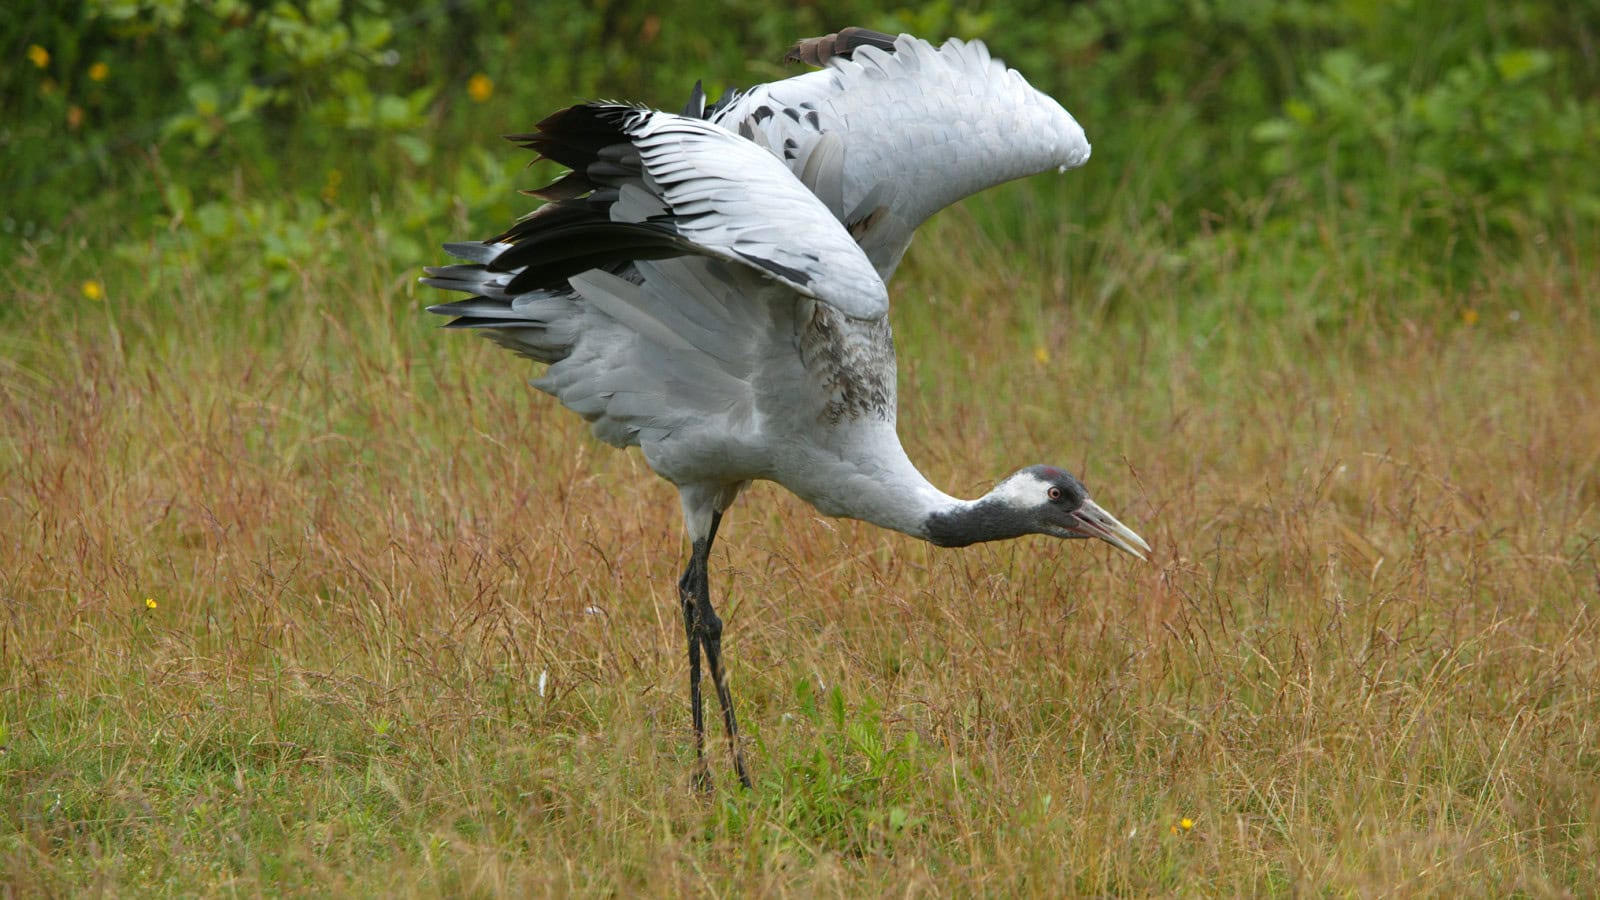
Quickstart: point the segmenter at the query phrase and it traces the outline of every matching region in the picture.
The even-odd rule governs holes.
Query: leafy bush
[[[697,77],[711,90],[791,75],[778,61],[788,41],[853,23],[886,30],[979,38],[1079,115],[1096,146],[1095,163],[1070,187],[1072,208],[1186,253],[1214,245],[1218,232],[1280,222],[1289,240],[1308,241],[1297,225],[1318,209],[1362,217],[1384,241],[1409,244],[1425,269],[1438,249],[1553,228],[1591,228],[1600,211],[1600,167],[1594,160],[1600,71],[1591,52],[1600,14],[1525,0],[1444,5],[1262,0],[1210,5],[1186,0],[1087,0],[1064,7],[1041,0],[929,0],[884,11],[859,0],[826,0],[789,9],[750,0],[725,0],[716,14],[674,18],[642,0],[546,0],[535,11],[499,0],[461,0],[416,10],[383,0],[285,0],[258,6],[235,0],[90,0],[82,9],[16,5],[0,14],[23,64],[0,68],[0,99],[12,114],[0,134],[0,172],[13,183],[0,237],[39,241],[97,220],[120,223],[134,241],[182,239],[192,253],[240,253],[238,242],[260,241],[260,259],[274,267],[267,237],[356,225],[380,215],[396,260],[451,233],[485,233],[524,208],[511,193],[539,176],[518,174],[526,157],[494,144],[492,135],[527,128],[546,110],[587,97],[611,95],[674,108]]]
[[[1411,215],[1444,231],[1481,218],[1498,228],[1523,231],[1566,214],[1593,221],[1600,213],[1600,184],[1587,153],[1600,137],[1600,105],[1569,98],[1558,101],[1539,82],[1554,66],[1549,51],[1521,49],[1474,56],[1427,85],[1407,85],[1396,78],[1393,66],[1366,62],[1357,52],[1342,49],[1325,53],[1319,69],[1306,75],[1306,93],[1287,102],[1283,116],[1258,123],[1252,134],[1268,148],[1261,160],[1263,170],[1278,177],[1302,173],[1355,204],[1381,215]]]

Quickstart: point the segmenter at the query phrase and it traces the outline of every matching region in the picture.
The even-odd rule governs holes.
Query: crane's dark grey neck
[[[961,547],[983,542],[1016,538],[1036,531],[1030,519],[1017,507],[993,497],[987,497],[977,500],[958,503],[927,515],[923,525],[924,535],[929,542],[942,547]]]

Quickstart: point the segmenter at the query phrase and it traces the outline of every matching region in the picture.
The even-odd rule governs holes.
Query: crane
[[[547,201],[494,239],[444,245],[462,263],[425,269],[424,283],[471,296],[428,309],[454,318],[446,327],[477,329],[508,349],[548,367],[534,385],[589,421],[597,438],[619,447],[638,446],[651,470],[677,487],[691,552],[678,586],[687,640],[696,786],[709,790],[701,684],[702,656],[711,676],[739,781],[751,786],[721,652],[723,627],[709,595],[709,555],[723,516],[743,488],[756,479],[777,482],[827,516],[859,519],[949,548],[1040,533],[1058,538],[1096,538],[1143,559],[1149,544],[1092,500],[1081,481],[1061,468],[1033,464],[1005,478],[975,501],[952,497],[929,482],[910,461],[896,430],[896,370],[886,285],[919,225],[939,209],[983,188],[1032,173],[1080,166],[1091,154],[1082,129],[1066,110],[991,57],[983,44],[952,39],[938,47],[920,39],[853,28],[798,43],[789,56],[821,68],[707,103],[699,84],[681,114],[600,101],[563,108],[512,140],[571,171],[535,194]]]

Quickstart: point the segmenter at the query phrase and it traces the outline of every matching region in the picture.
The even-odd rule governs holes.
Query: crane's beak
[[[1137,534],[1087,497],[1072,515],[1074,522],[1068,528],[1078,536],[1097,538],[1143,560],[1151,550],[1150,546]]]

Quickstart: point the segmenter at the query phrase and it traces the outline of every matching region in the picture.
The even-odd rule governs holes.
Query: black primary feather
[[[877,31],[852,26],[842,29],[836,33],[800,40],[793,45],[784,57],[785,62],[802,62],[817,67],[824,67],[831,58],[850,59],[856,50],[863,46],[869,46],[889,52],[894,52],[895,36]]]

